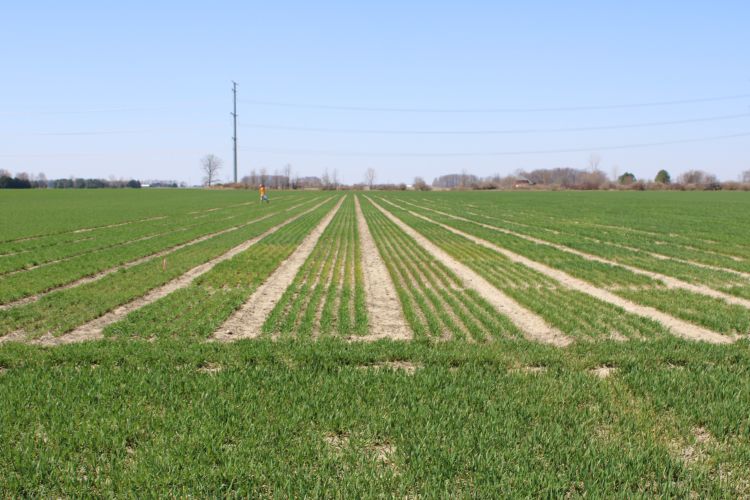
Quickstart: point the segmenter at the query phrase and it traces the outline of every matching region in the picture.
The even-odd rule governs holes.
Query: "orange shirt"
[[[263,186],[259,188],[260,196],[264,196],[266,193],[266,188]]]

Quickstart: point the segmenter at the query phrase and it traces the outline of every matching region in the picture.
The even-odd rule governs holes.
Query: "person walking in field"
[[[264,184],[260,184],[259,191],[261,204],[264,200],[266,203],[270,203],[267,193],[267,190]]]

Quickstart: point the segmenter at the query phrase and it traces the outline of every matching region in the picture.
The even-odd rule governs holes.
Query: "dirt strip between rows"
[[[692,284],[670,276],[609,260],[598,256],[573,249],[569,247],[519,233],[506,229],[475,221],[405,201],[403,202],[421,209],[426,210],[457,220],[474,224],[492,230],[523,239],[534,243],[551,247],[564,252],[576,255],[587,260],[601,263],[622,268],[639,275],[645,276],[663,282],[668,288],[685,290],[723,300],[728,303],[750,308],[750,300],[745,299],[715,290],[706,286]]]
[[[732,343],[735,339],[679,319],[664,313],[654,308],[637,304],[565,273],[493,244],[487,241],[431,219],[418,213],[408,211],[414,216],[443,228],[451,232],[503,255],[512,261],[526,266],[556,280],[567,287],[589,295],[595,298],[619,307],[626,311],[658,322],[665,326],[675,335],[691,340],[697,340],[712,343]],[[395,204],[388,202],[394,206],[400,208]]]
[[[279,224],[265,232],[238,245],[221,255],[213,259],[191,269],[182,275],[169,282],[126,304],[122,305],[98,318],[80,326],[71,332],[58,337],[48,334],[37,339],[30,340],[29,343],[38,345],[53,346],[91,340],[98,340],[103,338],[103,331],[105,327],[124,318],[130,313],[154,302],[166,296],[175,291],[189,286],[193,280],[208,272],[218,264],[231,258],[245,251],[261,240],[303,216],[315,210],[324,204],[329,202],[331,198],[327,199]]]
[[[579,238],[602,245],[623,249],[652,257],[659,260],[667,260],[702,268],[733,274],[741,277],[750,280],[750,273],[730,268],[714,265],[704,263],[693,260],[680,258],[631,246],[603,240],[587,236],[579,236]],[[512,220],[494,217],[470,211],[466,211],[467,214],[500,221],[506,223],[532,228],[549,232],[558,235],[564,233],[544,227],[525,224]],[[738,258],[723,254],[721,256],[732,259],[736,262]],[[704,250],[699,250],[704,253],[717,254],[715,252]],[[569,235],[572,233],[565,233]],[[418,206],[416,204],[411,205]]]
[[[262,326],[313,250],[322,235],[343,203],[345,197],[342,197],[336,205],[306,237],[293,253],[285,260],[278,267],[249,298],[246,302],[221,325],[209,340],[227,342],[256,337],[261,334]]]
[[[355,205],[362,255],[362,262],[366,304],[369,321],[369,328],[368,335],[362,340],[376,340],[382,338],[390,338],[396,340],[409,340],[413,338],[413,334],[406,320],[393,282],[375,243],[361,209],[359,197],[355,195]]]
[[[569,345],[574,341],[562,332],[546,323],[544,319],[525,308],[514,300],[503,293],[474,271],[467,266],[461,263],[409,226],[368,197],[369,201],[389,219],[427,251],[433,255],[460,278],[466,286],[473,289],[497,309],[501,313],[508,317],[522,332],[529,339],[562,347]]]
[[[47,291],[0,305],[0,311],[35,302],[52,293],[76,287],[100,280],[109,275],[138,265],[142,263],[155,258],[164,257],[174,252],[189,246],[195,245],[207,240],[242,228],[279,214],[281,212],[275,212],[259,218],[216,232],[208,234],[186,242],[114,267],[106,269],[94,274],[48,290]],[[303,202],[283,210],[288,212],[297,208],[308,202]]]

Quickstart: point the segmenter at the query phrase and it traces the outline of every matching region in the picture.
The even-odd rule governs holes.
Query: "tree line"
[[[141,188],[141,182],[133,179],[127,180],[116,180],[112,179],[108,180],[88,178],[89,179],[79,178],[53,179],[48,180],[43,173],[36,175],[30,175],[25,172],[18,173],[14,176],[8,170],[0,170],[0,189],[44,189],[48,188],[59,189],[83,189],[106,188]]]

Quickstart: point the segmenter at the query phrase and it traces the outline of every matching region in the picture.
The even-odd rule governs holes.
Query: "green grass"
[[[14,445],[0,447],[0,491],[9,496],[169,495],[336,496],[566,496],[741,496],[750,494],[744,475],[749,451],[750,353],[747,343],[729,347],[711,347],[668,339],[651,343],[583,345],[564,350],[515,341],[482,345],[406,343],[346,344],[337,341],[303,342],[242,342],[232,345],[162,342],[107,342],[48,350],[17,345],[0,347],[0,392],[0,440]],[[416,372],[371,367],[390,360],[415,364]],[[607,363],[618,370],[602,381],[587,370]],[[695,445],[695,428],[705,429],[711,439]],[[547,371],[533,375],[518,368],[543,365]],[[699,446],[695,455],[685,455],[688,446]]]
[[[107,327],[104,341],[49,348],[0,342],[0,497],[428,497],[689,497],[750,498],[750,317],[747,309],[693,293],[669,289],[617,267],[587,263],[555,250],[419,209],[420,213],[572,274],[628,298],[719,331],[744,336],[732,345],[713,345],[675,339],[658,324],[577,292],[449,231],[378,200],[417,204],[748,297],[749,286],[732,274],[649,257],[643,250],[746,272],[750,258],[750,195],[739,193],[350,193],[267,321],[261,339],[228,344],[203,342],[276,270],[341,198],[323,193],[279,193],[270,206],[239,205],[256,199],[253,193],[226,191],[120,191],[0,192],[0,274],[0,291],[13,298],[58,283],[167,247],[178,240],[270,214],[270,218],[170,253],[166,272],[157,258],[82,286],[52,292],[31,304],[0,310],[0,336],[21,329],[31,337],[66,332],[144,294],[327,199],[326,203],[220,264],[187,286]],[[526,341],[516,327],[368,201],[370,197],[507,295],[577,341],[564,349]],[[415,341],[352,342],[380,319],[367,314],[354,196],[358,196],[369,228],[394,285]],[[7,272],[60,258],[69,260],[18,273],[28,278],[28,286]],[[166,219],[106,227],[158,216]],[[608,341],[614,331],[632,341]],[[593,370],[609,370],[608,378],[599,378]]]

